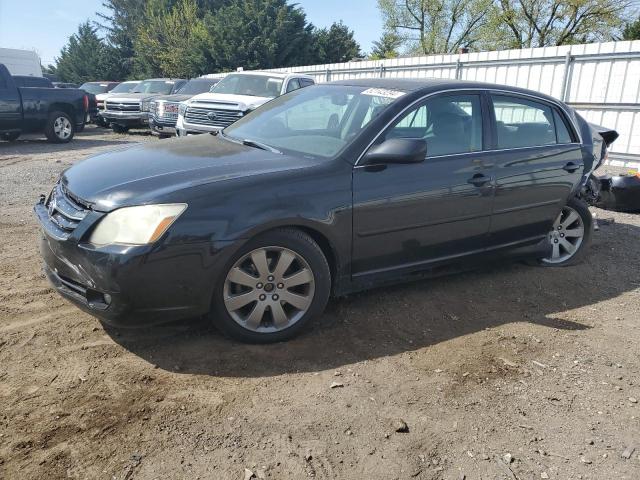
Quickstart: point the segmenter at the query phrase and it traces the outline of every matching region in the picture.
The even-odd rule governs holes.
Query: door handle
[[[572,162],[568,162],[562,169],[569,173],[573,173],[583,166],[581,165],[583,164],[577,164]]]
[[[492,178],[481,173],[478,173],[468,180],[468,183],[473,185],[477,187],[481,187],[490,182]]]

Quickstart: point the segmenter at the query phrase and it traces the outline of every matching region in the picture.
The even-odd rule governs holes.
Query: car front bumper
[[[74,232],[68,239],[59,238],[51,232],[45,203],[38,203],[34,209],[42,228],[40,247],[45,273],[51,283],[62,296],[105,323],[117,327],[136,327],[201,316],[209,311],[215,283],[226,262],[235,242],[207,242],[173,245],[155,244],[151,246],[131,246],[115,245],[97,249],[79,239],[83,234]],[[88,221],[95,223],[102,215],[97,213]],[[88,228],[79,228],[75,229],[86,232]]]
[[[106,110],[100,111],[100,116],[108,123],[114,123],[120,125],[132,127],[133,126],[146,126],[149,122],[149,116],[147,112],[119,112]]]
[[[176,135],[175,123],[165,122],[154,117],[150,115],[149,120],[149,126],[153,133],[159,135]]]

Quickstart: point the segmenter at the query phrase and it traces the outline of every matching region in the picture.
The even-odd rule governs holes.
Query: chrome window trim
[[[421,97],[410,104],[397,114],[384,126],[361,153],[355,163],[354,168],[362,167],[359,163],[362,158],[371,147],[386,130],[399,118],[416,105],[433,96],[445,93],[456,92],[480,92],[505,94],[515,96],[527,97],[543,103],[551,104],[560,109],[568,120],[579,142],[574,142],[567,144],[559,144],[557,143],[502,149],[479,150],[474,152],[465,152],[429,157],[425,157],[429,159],[459,155],[477,154],[487,152],[493,152],[506,151],[553,146],[554,145],[582,145],[582,140],[580,131],[569,113],[561,102],[551,99],[542,98],[534,94],[523,93],[497,88],[483,88],[473,87],[469,88],[461,87],[433,92]]]

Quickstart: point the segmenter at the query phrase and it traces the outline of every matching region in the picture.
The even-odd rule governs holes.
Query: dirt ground
[[[158,140],[144,134],[117,135],[89,127],[68,146],[54,146],[37,139],[0,144],[0,466],[1,479],[304,479],[587,479],[638,480],[640,474],[640,216],[593,210],[602,221],[587,260],[576,268],[546,269],[516,264],[495,265],[480,271],[372,291],[329,302],[327,313],[308,334],[282,345],[251,346],[230,342],[201,320],[143,330],[108,330],[54,293],[42,275],[37,247],[39,231],[31,209],[39,194],[47,192],[63,169],[87,156],[134,142]]]

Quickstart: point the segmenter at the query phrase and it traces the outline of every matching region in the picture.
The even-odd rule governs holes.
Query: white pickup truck
[[[295,90],[315,84],[311,76],[299,74],[251,71],[252,72],[240,72],[229,74],[213,87],[210,92],[197,95],[180,104],[176,130],[177,136],[218,131],[226,127],[256,108],[276,97]]]

